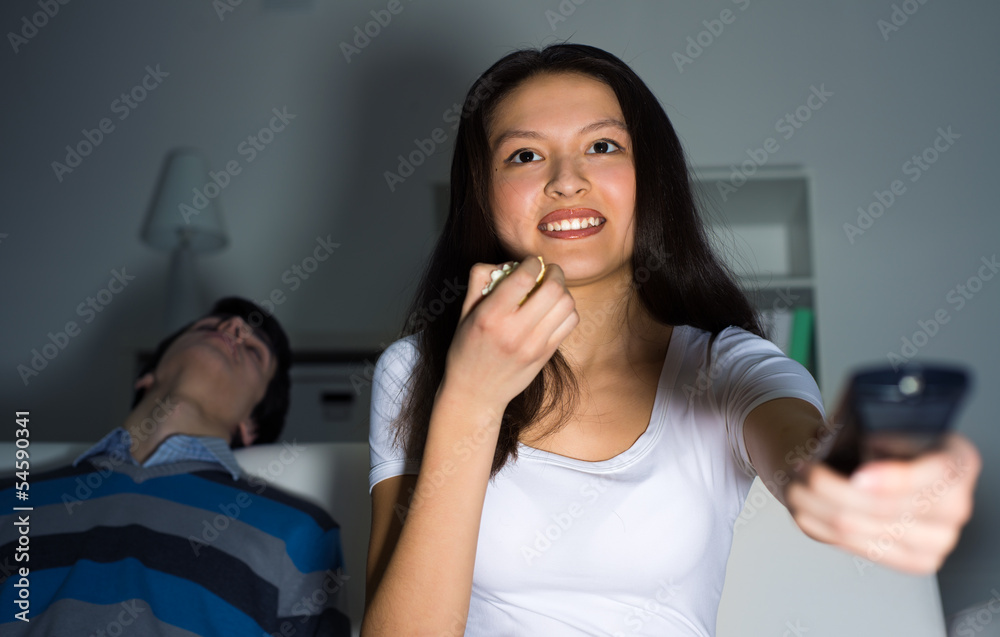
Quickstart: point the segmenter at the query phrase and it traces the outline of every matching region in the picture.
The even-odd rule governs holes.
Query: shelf
[[[802,357],[814,378],[817,370],[815,343],[815,276],[812,257],[811,224],[810,174],[801,166],[759,167],[754,174],[746,177],[730,168],[710,167],[694,169],[692,179],[696,201],[703,215],[713,248],[735,276],[757,308],[768,313],[765,322],[774,320],[773,310],[795,312],[800,309],[813,310],[805,325],[812,324],[811,353]],[[783,333],[787,338],[789,329],[786,323]]]
[[[813,275],[809,229],[808,177],[802,169],[780,167],[773,169],[762,168],[744,182],[733,177],[732,171],[719,169],[702,169],[696,171],[694,183],[696,196],[704,213],[714,247],[738,277],[755,281],[811,279]]]

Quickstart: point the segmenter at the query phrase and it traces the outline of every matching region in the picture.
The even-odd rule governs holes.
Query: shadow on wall
[[[382,43],[376,38],[359,54],[352,55],[344,84],[354,108],[351,121],[344,123],[347,140],[330,140],[330,167],[347,172],[348,191],[323,193],[323,199],[331,201],[331,214],[336,215],[337,232],[350,253],[352,244],[376,246],[375,252],[347,257],[363,259],[364,268],[343,282],[344,293],[351,303],[369,304],[390,301],[386,306],[365,308],[369,315],[389,315],[393,341],[403,325],[405,313],[436,240],[439,221],[435,204],[435,185],[448,182],[451,160],[465,96],[476,75],[457,70],[455,53],[434,40],[410,46],[415,55],[403,60],[391,60],[371,54]],[[373,295],[373,289],[389,293]],[[392,340],[379,345],[383,350]],[[337,61],[346,65],[343,56]]]

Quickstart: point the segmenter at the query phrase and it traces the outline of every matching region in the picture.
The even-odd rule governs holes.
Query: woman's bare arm
[[[470,274],[469,290],[447,360],[445,375],[434,402],[420,469],[403,521],[396,519],[396,505],[407,500],[407,477],[377,484],[373,490],[373,524],[369,554],[367,607],[362,627],[362,635],[463,635],[468,614],[480,521],[504,409],[511,399],[524,389],[580,320],[560,269],[553,264],[545,279],[522,307],[520,301],[535,284],[542,264],[533,261],[519,268],[485,300],[480,291],[489,280],[493,266],[477,264]],[[470,316],[472,309],[481,304],[481,310]]]
[[[833,434],[824,427],[824,421],[819,411],[808,402],[795,398],[780,398],[763,403],[750,412],[744,423],[744,439],[751,463],[764,484],[783,505],[788,506],[785,495],[786,487],[812,458],[811,450],[815,450]]]
[[[501,414],[484,412],[467,396],[456,396],[443,389],[434,408],[419,477],[402,476],[381,482],[373,489],[373,520],[368,572],[368,603],[362,628],[363,635],[442,634],[463,635],[470,600],[472,577],[482,509],[498,434]],[[406,489],[408,483],[415,487],[412,499]],[[452,423],[475,424],[456,428]],[[409,499],[408,507],[396,507]]]
[[[388,564],[388,560],[399,539],[406,513],[409,508],[411,496],[416,484],[417,475],[401,475],[388,478],[376,484],[371,492],[372,506],[371,532],[367,559],[365,605],[369,605]]]

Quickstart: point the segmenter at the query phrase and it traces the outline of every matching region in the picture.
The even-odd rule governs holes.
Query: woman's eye
[[[619,146],[613,142],[606,140],[601,140],[594,143],[588,151],[588,154],[605,154],[614,152],[620,150]]]
[[[533,151],[527,150],[521,150],[514,153],[508,161],[512,163],[529,163],[541,159],[540,155],[539,155]]]

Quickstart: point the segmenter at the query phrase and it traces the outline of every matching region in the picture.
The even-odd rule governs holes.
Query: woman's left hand
[[[937,571],[956,544],[962,528],[969,519],[973,508],[973,493],[981,467],[981,457],[973,444],[961,434],[948,433],[940,450],[923,454],[911,460],[882,460],[865,463],[848,479],[821,463],[813,463],[802,470],[799,479],[789,483],[785,494],[789,510],[799,527],[809,536],[875,562],[912,574],[931,574]]]

